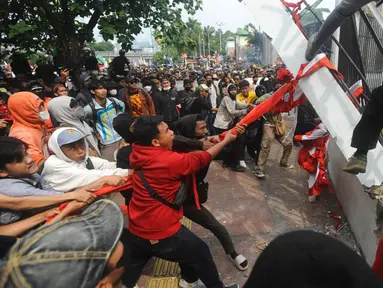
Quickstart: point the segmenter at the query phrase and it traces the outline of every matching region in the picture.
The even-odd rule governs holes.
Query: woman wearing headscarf
[[[270,243],[258,258],[244,288],[278,288],[283,287],[306,288],[337,288],[341,287],[354,288],[379,288],[383,287],[383,283],[365,261],[365,260],[350,248],[338,240],[326,235],[312,231],[294,231],[278,237]]]
[[[220,134],[234,127],[235,125],[235,118],[245,116],[248,112],[252,106],[236,101],[237,88],[234,84],[230,84],[227,89],[229,94],[223,98],[218,110],[214,124],[214,126],[218,134]],[[239,137],[231,146],[230,150],[226,154],[224,158],[224,166],[231,167],[232,170],[238,172],[245,172],[247,169],[239,165],[239,162],[244,151],[244,141],[243,137]]]
[[[33,159],[36,165],[41,166],[47,157],[49,156],[46,143],[47,143],[47,125],[46,123],[50,118],[49,112],[45,110],[43,101],[36,95],[30,92],[18,92],[11,96],[8,101],[8,108],[13,118],[13,124],[10,130],[9,136],[17,138],[28,144],[28,153]]]
[[[98,143],[97,139],[93,133],[93,129],[84,121],[84,108],[79,105],[76,99],[66,96],[63,96],[52,99],[48,104],[48,108],[49,112],[56,120],[59,124],[59,127],[73,127],[79,130],[85,137],[90,150],[90,155],[100,157],[101,155],[98,147]]]

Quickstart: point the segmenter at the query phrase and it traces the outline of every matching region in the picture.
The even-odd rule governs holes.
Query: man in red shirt
[[[140,276],[145,265],[153,256],[159,258],[179,263],[182,277],[179,287],[194,287],[199,278],[207,288],[221,288],[225,287],[219,278],[218,272],[207,244],[180,223],[183,213],[182,200],[183,182],[193,181],[192,175],[208,165],[213,158],[228,144],[236,139],[235,135],[228,133],[223,141],[215,145],[207,151],[183,154],[172,151],[172,146],[174,134],[162,120],[160,116],[140,116],[134,124],[134,133],[138,140],[133,146],[130,158],[131,165],[135,170],[133,177],[133,195],[129,207],[129,226],[124,237],[130,251],[125,259],[126,272],[123,281],[128,288],[133,288]],[[198,203],[198,195],[196,190],[187,192],[194,193]],[[237,285],[233,285],[229,288],[240,287]],[[199,207],[199,203],[195,204]]]

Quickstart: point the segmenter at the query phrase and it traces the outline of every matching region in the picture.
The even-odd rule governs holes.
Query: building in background
[[[263,46],[262,61],[262,65],[266,66],[269,65],[275,65],[278,59],[278,55],[271,43],[271,38],[265,33],[263,33]]]
[[[233,59],[235,56],[235,41],[236,43],[235,37],[231,36],[229,36],[226,41],[226,55],[231,56]]]

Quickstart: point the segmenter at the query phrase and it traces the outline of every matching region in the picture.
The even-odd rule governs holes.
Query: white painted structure
[[[383,161],[379,161],[383,155],[383,150],[380,145],[368,155],[368,164],[367,173],[359,176],[343,175],[342,166],[347,159],[351,157],[355,150],[350,146],[353,130],[360,118],[360,114],[350,101],[347,96],[327,69],[323,68],[309,77],[301,80],[299,85],[308,98],[329,131],[336,146],[330,150],[330,173],[344,210],[353,231],[369,263],[373,262],[377,245],[377,240],[374,234],[376,227],[376,201],[370,200],[368,195],[364,193],[361,184],[367,186],[378,185],[383,182]],[[304,57],[307,44],[306,40],[279,0],[244,0],[245,4],[261,27],[272,39],[272,44],[285,64],[295,76],[301,64],[307,62]]]

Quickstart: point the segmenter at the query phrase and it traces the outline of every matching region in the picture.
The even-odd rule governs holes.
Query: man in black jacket
[[[188,79],[184,79],[184,90],[179,91],[179,96],[181,104],[183,104],[186,99],[188,99],[192,98],[194,93],[192,87],[193,89],[193,81]]]
[[[166,78],[162,80],[162,91],[157,92],[153,97],[155,103],[156,111],[156,115],[162,115],[164,122],[168,124],[171,127],[179,118],[179,109],[177,105],[181,104],[178,93],[175,91],[171,90],[171,82]]]

